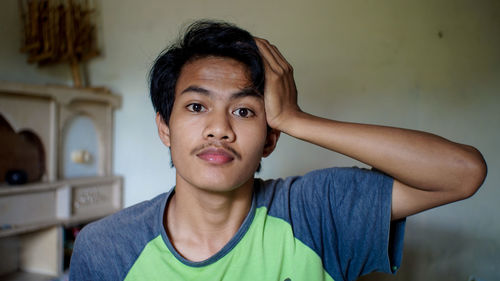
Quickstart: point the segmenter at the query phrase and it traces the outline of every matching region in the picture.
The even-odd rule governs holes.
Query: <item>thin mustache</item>
[[[241,155],[234,149],[228,145],[222,142],[210,142],[198,146],[194,148],[191,152],[192,155],[197,155],[199,152],[208,147],[222,148],[229,151],[233,154],[234,154],[236,158],[241,159]]]

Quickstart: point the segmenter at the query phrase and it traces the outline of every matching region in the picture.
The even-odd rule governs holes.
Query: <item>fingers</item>
[[[271,52],[269,44],[266,40],[259,38],[255,38],[255,41],[260,52],[262,56],[263,62],[266,69],[274,71],[273,67],[274,68],[276,68],[277,63],[272,52]]]
[[[279,51],[276,46],[270,44],[267,40],[260,38],[255,37],[255,41],[262,55],[264,62],[264,64],[268,66],[272,71],[280,74],[292,72],[293,70],[292,66],[290,65]]]
[[[266,83],[264,93],[266,116],[267,122],[272,128],[280,130],[281,125],[289,119],[288,117],[295,112],[300,110],[297,104],[297,93],[295,83],[293,76],[293,69],[276,47],[264,39],[258,38],[254,38],[261,54],[265,70]]]

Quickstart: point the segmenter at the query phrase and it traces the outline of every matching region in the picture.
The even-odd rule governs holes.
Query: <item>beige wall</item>
[[[396,277],[373,277],[368,280],[467,280],[471,274],[486,280],[498,280],[500,259],[500,206],[499,202],[500,136],[500,3],[495,0],[355,1],[328,0],[318,1],[278,0],[231,1],[227,0],[199,1],[133,1],[103,0],[99,6],[100,14],[98,19],[100,43],[104,55],[88,64],[89,78],[94,86],[105,85],[123,96],[123,107],[116,114],[114,163],[116,172],[125,176],[125,204],[129,205],[144,200],[169,189],[174,183],[174,171],[169,168],[169,155],[158,139],[153,119],[154,115],[148,97],[146,77],[151,63],[162,48],[178,34],[179,27],[197,18],[217,18],[231,21],[276,44],[294,66],[302,110],[339,120],[382,124],[423,130],[439,134],[455,141],[474,145],[482,151],[489,165],[489,175],[481,191],[471,199],[423,213],[408,219],[403,267]],[[16,1],[0,1],[0,79],[31,83],[70,83],[70,75],[66,65],[41,69],[27,64],[25,56],[19,53],[20,28]],[[312,169],[336,165],[362,165],[349,159],[302,142],[283,136],[274,155],[264,161],[261,177],[273,177],[301,174]]]

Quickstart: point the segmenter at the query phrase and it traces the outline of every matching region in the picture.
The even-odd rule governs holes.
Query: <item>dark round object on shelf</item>
[[[6,182],[10,185],[19,185],[24,184],[27,182],[28,178],[28,176],[26,172],[22,170],[10,170],[6,172],[5,178]]]

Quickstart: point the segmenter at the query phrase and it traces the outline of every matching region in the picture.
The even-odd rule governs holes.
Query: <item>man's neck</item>
[[[170,239],[176,250],[188,260],[197,261],[202,261],[212,256],[224,247],[237,232],[247,215],[251,207],[253,187],[253,177],[241,186],[233,190],[224,192],[216,192],[204,190],[190,185],[177,176],[177,180],[175,192],[170,201],[165,213],[165,227]]]

